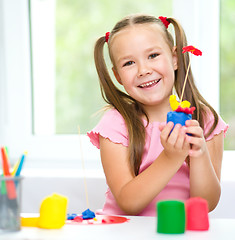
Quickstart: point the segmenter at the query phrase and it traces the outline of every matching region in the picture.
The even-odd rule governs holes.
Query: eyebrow
[[[149,52],[158,50],[158,51],[162,49],[162,48],[158,46],[155,46],[151,47],[145,50],[145,52]]]
[[[120,63],[122,61],[126,61],[134,57],[131,55],[126,55],[128,56],[120,57],[121,58],[117,59],[117,63]]]
[[[147,53],[153,51],[158,51],[162,49],[161,47],[157,46],[152,46],[154,47],[150,47],[144,50],[146,51],[143,51]],[[134,57],[131,55],[126,55],[128,56],[119,57],[121,58],[117,59],[117,63],[120,63],[120,61],[125,61],[126,59],[126,61]]]

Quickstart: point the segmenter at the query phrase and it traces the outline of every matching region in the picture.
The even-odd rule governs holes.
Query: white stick
[[[191,63],[191,59],[189,56],[189,62],[186,74],[183,87],[181,95],[180,102],[182,102],[184,92],[187,80],[190,67]]]
[[[86,179],[85,167],[83,154],[82,147],[81,135],[80,131],[80,127],[78,125],[78,131],[80,146],[81,159],[83,171],[84,177],[83,175],[84,183],[84,187],[85,191],[86,199],[87,208],[89,208],[89,202],[88,195],[88,191]]]

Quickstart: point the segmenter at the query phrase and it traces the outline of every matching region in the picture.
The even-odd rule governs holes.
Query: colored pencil
[[[4,176],[7,177],[11,177],[9,164],[5,148],[3,147],[1,147],[2,160],[3,172]],[[7,194],[9,199],[16,199],[16,191],[15,184],[13,180],[6,180]]]
[[[27,152],[24,152],[24,154],[22,156],[17,169],[15,173],[16,178],[17,177],[20,176],[20,172],[21,173],[25,158],[27,154]]]

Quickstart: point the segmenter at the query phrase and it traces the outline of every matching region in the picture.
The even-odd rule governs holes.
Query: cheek
[[[169,62],[169,61],[165,63],[164,66],[164,71],[163,75],[165,75],[167,83],[168,84],[173,86],[175,81],[175,74],[174,65],[173,67],[172,62]]]
[[[123,70],[119,72],[120,77],[123,84],[124,86],[124,84],[128,84],[133,80],[135,76],[135,72],[134,71],[129,69],[130,70]]]
[[[132,94],[133,90],[133,89],[135,86],[135,81],[132,79],[134,79],[132,75],[132,77],[128,74],[123,75],[121,77],[122,85],[126,92],[130,95]]]
[[[166,62],[166,63],[165,68],[166,67],[166,70],[167,71],[169,76],[171,76],[174,80],[175,75],[175,71],[177,68],[177,67],[172,60],[171,58],[171,61]],[[166,66],[169,66],[167,68]]]

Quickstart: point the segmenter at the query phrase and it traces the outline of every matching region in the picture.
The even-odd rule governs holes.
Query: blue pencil
[[[26,152],[23,154],[18,167],[15,174],[16,177],[20,176],[20,175],[23,165],[25,158],[25,156],[28,154]]]

